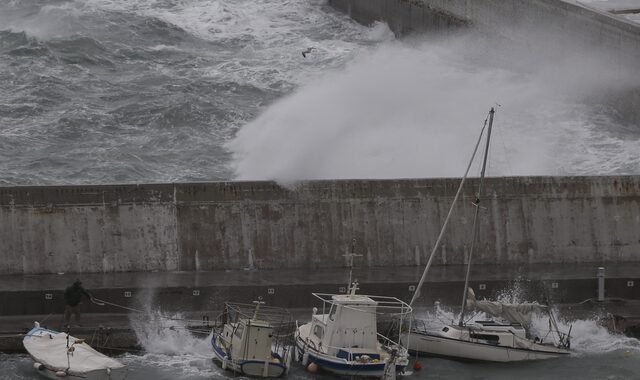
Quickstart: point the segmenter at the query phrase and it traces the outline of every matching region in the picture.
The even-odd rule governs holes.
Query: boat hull
[[[530,348],[519,348],[502,346],[478,342],[467,341],[444,337],[435,334],[412,332],[409,344],[409,351],[421,355],[444,357],[458,360],[477,361],[500,362],[514,362],[552,359],[569,355],[569,351],[552,346],[532,343]]]
[[[44,377],[52,379],[62,379],[60,378],[99,380],[124,380],[127,375],[127,368],[120,363],[96,351],[81,340],[63,333],[43,328],[37,326],[26,334],[23,340],[24,347],[34,361],[34,370]],[[73,349],[72,354],[67,355],[69,343]]]
[[[296,338],[296,350],[298,357],[303,361],[303,366],[312,362],[318,365],[322,370],[339,375],[344,376],[381,377],[385,375],[386,363],[382,361],[373,363],[361,363],[355,362],[322,353],[306,345],[300,338]],[[406,367],[406,363],[396,365],[395,371],[399,374],[403,373]],[[306,355],[306,364],[304,361]]]
[[[256,377],[280,377],[286,372],[287,368],[285,365],[280,362],[256,360],[236,360],[232,358],[230,359],[227,352],[220,342],[219,334],[214,334],[211,341],[212,346],[214,353],[214,360],[219,363],[222,367],[224,369],[247,376]],[[266,371],[265,370],[265,365],[267,366]]]
[[[45,378],[56,380],[65,379],[71,379],[94,380],[124,380],[127,375],[126,369],[117,369],[111,370],[111,373],[108,373],[104,370],[98,370],[89,372],[79,375],[69,374],[63,377],[58,376],[55,371],[46,368],[41,370],[36,370],[39,374]]]

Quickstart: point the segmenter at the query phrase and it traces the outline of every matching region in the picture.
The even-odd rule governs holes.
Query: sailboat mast
[[[419,297],[420,296],[422,287],[426,279],[427,274],[446,230],[455,206],[464,186],[466,180],[470,169],[474,160],[482,139],[487,123],[487,119],[485,119],[484,124],[479,135],[472,154],[465,172],[460,183],[450,207],[442,227],[430,254],[426,265],[409,305],[412,306]]]
[[[491,135],[493,120],[495,111],[493,107],[492,107],[489,113],[489,125],[487,133],[487,137],[481,172],[478,190],[477,197],[474,203],[476,207],[473,220],[471,245],[469,253],[464,286],[463,293],[462,305],[459,322],[459,326],[463,326],[464,322],[464,317],[466,308],[467,294],[469,282],[470,271],[474,249],[477,236],[478,225],[477,224],[478,216],[480,208],[480,199],[482,195],[483,186],[485,175]]]

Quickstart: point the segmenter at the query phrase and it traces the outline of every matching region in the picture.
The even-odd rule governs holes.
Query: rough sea
[[[251,179],[274,179],[285,183],[301,179],[330,178],[383,178],[461,176],[489,107],[497,107],[491,175],[583,175],[640,174],[640,127],[601,94],[622,93],[640,86],[640,77],[589,54],[524,60],[499,45],[465,33],[436,37],[415,36],[399,41],[383,22],[363,27],[317,0],[0,0],[0,185],[141,183]],[[640,348],[637,340],[609,333],[590,319],[574,322],[576,354],[569,358],[537,363],[507,365],[459,363],[440,359],[424,360],[424,369],[410,378],[427,379],[640,379]],[[146,337],[144,354],[124,354],[117,357],[131,368],[129,379],[207,379],[228,377],[212,363],[209,340],[174,331]],[[38,379],[27,355],[0,355],[0,379]],[[323,375],[309,375],[299,366],[293,369],[289,379],[329,378]]]
[[[505,380],[516,379],[527,380],[548,379],[581,380],[589,379],[628,380],[640,378],[640,342],[636,339],[610,333],[594,319],[572,321],[572,348],[574,352],[567,358],[524,363],[467,363],[435,358],[419,358],[423,367],[421,371],[411,371],[405,376],[398,377],[397,380],[470,379]],[[224,371],[212,361],[213,355],[209,337],[194,336],[172,319],[173,329],[162,328],[162,319],[156,326],[148,321],[158,321],[158,313],[152,312],[149,316],[135,316],[146,324],[134,324],[136,333],[144,349],[144,353],[128,353],[115,356],[116,359],[127,365],[128,371],[127,380],[165,380],[184,379],[193,380],[243,378]],[[12,355],[0,354],[0,380],[24,380],[41,378],[33,366],[33,362],[28,355]],[[291,370],[285,378],[291,380],[328,380],[339,378],[325,373],[309,374],[300,363],[294,362]],[[454,318],[454,314],[445,310],[433,314],[423,315],[436,326]],[[533,318],[534,329],[546,331],[547,318]],[[568,323],[560,322],[560,329],[566,332],[569,327]],[[167,317],[180,318],[179,314],[163,314]]]
[[[362,26],[317,0],[0,0],[0,185],[139,183],[244,179],[274,179],[282,182],[321,178],[385,178],[461,176],[488,108],[498,107],[489,175],[640,174],[640,130],[612,104],[596,96],[640,87],[637,70],[625,71],[592,53],[524,59],[498,42],[478,41],[478,37],[464,34],[434,38],[421,36],[398,40],[384,23]]]

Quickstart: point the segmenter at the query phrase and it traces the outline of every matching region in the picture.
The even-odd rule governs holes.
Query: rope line
[[[113,303],[106,301],[93,297],[91,297],[91,301],[95,304],[101,306],[109,305],[123,309],[131,311],[138,313],[144,313],[143,311],[125,306]]]
[[[146,314],[146,312],[142,310],[129,307],[106,301],[98,298],[92,297],[91,300],[93,303],[99,306],[103,306],[108,305],[112,306],[137,313]],[[172,317],[158,316],[158,318],[175,321],[181,321],[198,323],[202,323],[203,321],[199,319],[194,319],[180,318]]]
[[[0,338],[16,338],[23,337],[27,334],[15,334],[11,335],[0,335]]]

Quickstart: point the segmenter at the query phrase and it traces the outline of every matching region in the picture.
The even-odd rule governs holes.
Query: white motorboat
[[[406,334],[401,335],[401,342],[407,342],[410,351],[422,354],[447,357],[455,359],[500,362],[528,361],[561,357],[570,354],[570,330],[567,335],[559,331],[555,318],[548,307],[535,303],[521,303],[515,304],[477,300],[472,290],[468,287],[471,264],[478,231],[478,218],[491,134],[495,110],[491,108],[488,118],[489,123],[478,191],[472,203],[475,207],[470,246],[460,318],[457,324],[446,325],[437,330],[427,329],[425,321],[416,320]],[[410,304],[413,305],[419,296],[428,271],[451,216],[481,141],[487,120],[486,120],[465,174],[462,179],[449,211]],[[532,313],[547,312],[549,319],[549,330],[543,338],[532,336],[529,330]],[[476,321],[472,323],[465,322],[465,313],[468,308],[476,309],[504,321]]]
[[[43,328],[36,322],[34,328],[27,333],[23,339],[23,345],[34,361],[34,368],[42,375],[51,379],[59,379],[63,378],[97,380],[120,380],[125,379],[127,372],[125,365],[111,358],[96,351],[81,339],[76,338],[64,332],[59,332]]]
[[[285,309],[273,307],[265,307],[261,301],[254,301],[254,305],[235,303],[225,303],[225,308],[220,318],[222,329],[214,333],[211,341],[214,353],[214,360],[220,363],[222,368],[242,375],[256,377],[279,377],[287,373],[290,367],[293,346],[286,344],[286,336],[285,329],[289,327],[291,320],[290,315]]]
[[[346,294],[335,294],[313,293],[322,303],[322,313],[315,308],[310,322],[297,327],[295,335],[295,339],[298,357],[308,369],[312,362],[320,369],[343,376],[374,377],[393,379],[397,373],[403,373],[408,363],[408,350],[377,331],[378,316],[386,316],[390,319],[399,318],[401,323],[397,325],[398,335],[403,322],[408,319],[412,309],[408,304],[394,297],[377,296],[356,294],[357,282],[348,285]],[[352,252],[351,256],[351,265],[354,254]]]

